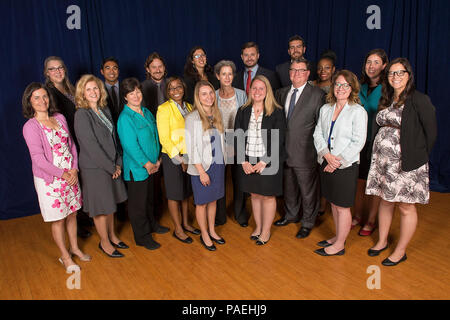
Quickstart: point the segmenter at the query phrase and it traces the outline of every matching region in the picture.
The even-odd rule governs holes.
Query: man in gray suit
[[[315,223],[319,207],[319,179],[317,159],[317,154],[314,146],[313,135],[319,115],[319,111],[325,100],[325,94],[322,90],[307,83],[310,72],[309,64],[306,59],[301,58],[290,63],[289,72],[291,85],[280,89],[276,93],[276,98],[280,105],[284,107],[288,125],[286,140],[287,161],[284,170],[284,188],[285,216],[274,223],[277,227],[300,221],[299,215],[300,209],[303,213],[301,220],[302,226],[297,234],[297,238],[304,238],[308,236]]]

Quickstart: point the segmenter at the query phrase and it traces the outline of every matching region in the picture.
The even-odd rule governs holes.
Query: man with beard
[[[164,103],[168,99],[165,97],[166,83],[166,77],[167,75],[165,63],[163,59],[157,52],[152,52],[148,57],[145,63],[146,76],[146,80],[141,83],[142,87],[143,99],[143,104],[146,108],[150,110],[156,119],[156,114],[158,106]]]
[[[116,126],[119,115],[123,108],[123,100],[120,94],[118,76],[119,78],[119,71],[118,60],[113,57],[108,57],[103,60],[101,69],[99,70],[105,79],[105,88],[108,94],[107,101],[108,108],[110,109],[113,120]]]
[[[233,87],[235,87],[246,91],[247,95],[249,94],[249,90],[252,79],[257,75],[264,75],[269,81],[271,85],[274,92],[279,88],[279,81],[277,76],[274,71],[264,68],[258,65],[259,55],[259,50],[258,45],[254,42],[246,42],[242,47],[241,54],[241,58],[245,66],[245,70],[242,70],[238,73],[236,75],[233,80]]]
[[[281,87],[283,88],[291,85],[290,75],[289,72],[290,66],[292,61],[297,60],[303,58],[306,51],[306,42],[302,37],[298,35],[294,35],[289,39],[288,44],[288,53],[291,59],[282,64],[276,65],[276,73],[281,83]],[[315,64],[310,62],[311,68],[311,76],[314,78],[316,74],[315,68]]]

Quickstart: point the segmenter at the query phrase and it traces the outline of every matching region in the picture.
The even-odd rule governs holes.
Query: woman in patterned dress
[[[406,58],[396,58],[387,67],[387,80],[383,87],[378,113],[373,128],[373,145],[372,160],[367,182],[366,194],[380,196],[381,198],[378,214],[379,226],[379,239],[375,246],[368,250],[369,256],[376,256],[388,247],[388,236],[395,206],[397,202],[401,215],[400,237],[396,249],[381,263],[386,266],[393,266],[407,259],[406,248],[415,231],[417,223],[417,211],[414,203],[426,204],[429,200],[429,173],[428,158],[436,138],[437,132],[435,109],[428,96],[416,91],[414,85],[414,78],[411,66]]]
[[[44,85],[34,82],[27,86],[23,94],[22,103],[24,116],[29,119],[23,127],[23,134],[30,153],[35,186],[38,197],[41,213],[45,222],[52,222],[52,231],[53,237],[61,253],[59,260],[64,266],[68,274],[79,269],[72,259],[72,252],[84,261],[90,260],[89,256],[80,250],[77,243],[77,228],[76,211],[81,208],[81,193],[78,181],[77,152],[65,119],[61,114],[57,113],[52,96]],[[67,227],[67,231],[69,236],[70,250],[67,250],[65,243],[65,223]]]

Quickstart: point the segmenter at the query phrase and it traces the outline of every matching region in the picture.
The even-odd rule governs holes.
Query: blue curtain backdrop
[[[338,0],[297,0],[293,1],[253,0],[122,0],[1,0],[0,5],[1,43],[0,60],[2,64],[0,102],[0,220],[39,213],[39,209],[33,183],[29,154],[22,136],[22,127],[25,121],[21,114],[21,96],[26,85],[33,81],[43,81],[43,60],[52,54],[62,57],[68,67],[70,79],[74,83],[83,73],[92,73],[100,77],[99,67],[103,57],[115,56],[119,59],[121,79],[132,75],[144,80],[144,62],[149,53],[157,50],[166,60],[169,73],[181,75],[186,56],[192,45],[202,45],[206,49],[209,63],[214,64],[222,58],[232,59],[241,69],[240,48],[245,41],[256,41],[260,48],[260,65],[274,69],[276,65],[287,60],[287,39],[296,33],[305,38],[307,45],[306,57],[315,62],[324,49],[333,49],[338,56],[337,67],[349,69],[359,75],[365,54],[373,48],[384,48],[391,59],[400,56],[406,57],[412,62],[418,90],[427,93],[436,107],[438,120],[438,138],[431,157],[431,190],[450,192],[450,113],[448,105],[448,84],[450,48],[450,6],[448,0]],[[371,4],[380,7],[381,29],[369,30],[365,23],[372,13],[365,13]],[[68,30],[66,23],[72,13],[65,13],[70,5],[76,5],[80,8],[81,29]]]

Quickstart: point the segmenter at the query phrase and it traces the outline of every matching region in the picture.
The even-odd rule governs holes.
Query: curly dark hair
[[[24,117],[28,119],[34,118],[35,114],[34,108],[32,107],[31,98],[32,95],[36,90],[43,89],[46,91],[49,98],[49,105],[48,112],[49,116],[52,116],[59,111],[56,107],[54,98],[45,85],[41,83],[35,82],[31,82],[25,89],[22,98],[22,112]]]
[[[150,73],[146,70],[153,61],[153,60],[158,59],[161,61],[164,66],[165,70],[164,75],[165,78],[167,75],[167,67],[165,62],[163,58],[159,53],[155,52],[152,52],[147,58],[145,62],[144,66],[146,73],[146,79],[150,79],[151,77]]]
[[[206,56],[206,52],[204,48],[200,46],[194,46],[190,51],[186,59],[186,62],[184,68],[184,75],[187,76],[193,77],[197,80],[195,81],[200,81],[201,79],[199,74],[197,70],[194,65],[193,60],[194,59],[193,55],[196,50],[201,49],[205,54]],[[207,64],[206,63],[204,71],[206,75],[206,73],[214,72],[213,71],[213,69],[211,65]]]

